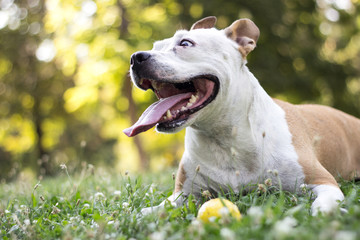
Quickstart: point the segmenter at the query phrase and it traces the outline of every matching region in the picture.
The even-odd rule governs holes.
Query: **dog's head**
[[[218,30],[214,28],[216,17],[207,17],[195,23],[189,31],[183,30],[177,31],[173,37],[161,41],[155,42],[152,51],[135,52],[131,57],[131,78],[136,86],[143,90],[152,89],[160,100],[150,106],[133,126],[123,131],[127,136],[134,136],[141,132],[145,131],[156,125],[156,130],[160,132],[176,132],[196,122],[199,117],[206,117],[207,112],[211,112],[215,102],[220,101],[221,95],[226,95],[234,72],[240,71],[240,67],[246,62],[245,57],[255,48],[259,35],[259,30],[250,19],[241,19],[236,21],[226,29]]]

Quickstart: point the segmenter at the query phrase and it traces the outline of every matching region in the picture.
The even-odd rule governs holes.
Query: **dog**
[[[337,183],[338,178],[347,180],[358,178],[360,171],[360,120],[347,114],[329,107],[316,105],[294,105],[270,97],[260,85],[258,81],[246,66],[246,57],[255,47],[260,34],[258,27],[249,19],[239,19],[223,30],[214,29],[216,18],[211,16],[198,21],[192,25],[191,30],[178,30],[172,38],[155,42],[152,50],[136,52],[131,57],[131,66],[130,73],[133,83],[142,90],[152,89],[159,100],[146,109],[137,122],[131,127],[123,131],[126,135],[132,137],[155,126],[158,132],[167,133],[178,132],[186,127],[185,142],[185,150],[176,177],[174,194],[158,206],[143,209],[141,213],[146,214],[162,208],[167,200],[175,206],[181,206],[190,193],[199,198],[205,189],[214,194],[225,191],[242,191],[244,187],[271,179],[274,185],[280,186],[283,190],[298,193],[304,185],[316,196],[311,207],[312,215],[331,213],[338,209],[340,202],[344,200],[344,196]]]

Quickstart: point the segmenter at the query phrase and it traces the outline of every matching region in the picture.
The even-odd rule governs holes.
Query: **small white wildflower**
[[[229,216],[230,212],[228,208],[226,207],[222,207],[219,211],[219,213],[221,217],[225,217]]]
[[[261,207],[256,206],[252,206],[247,212],[248,216],[250,216],[253,220],[255,224],[260,224],[260,222],[264,214],[263,209],[262,211]]]
[[[191,223],[192,226],[197,227],[202,227],[202,223],[198,220],[197,219],[193,219]]]
[[[273,172],[274,176],[278,176],[278,170],[273,170]]]
[[[202,192],[202,196],[206,198],[210,198],[211,197],[211,193],[207,190],[206,190]]]
[[[269,178],[264,181],[264,182],[266,186],[272,186],[272,180],[273,179]]]
[[[60,164],[60,168],[64,170],[67,169],[67,168],[66,164]]]
[[[166,236],[166,232],[162,231],[158,232],[155,232],[150,235],[150,239],[153,240],[165,240]]]
[[[83,208],[89,208],[91,206],[87,203],[86,202],[83,206]]]
[[[276,235],[280,236],[284,236],[288,235],[292,232],[294,228],[297,224],[297,220],[291,217],[285,217],[284,219],[277,222],[276,223],[274,227],[274,232],[275,230]]]
[[[346,231],[340,231],[336,232],[334,239],[337,240],[355,240],[356,238],[356,232]]]
[[[188,229],[189,233],[193,234],[195,233],[199,233],[197,234],[201,235],[205,234],[205,230],[201,221],[200,221],[195,218],[191,221],[191,224],[189,228]],[[216,219],[215,217],[214,221]]]
[[[212,217],[208,218],[209,222],[215,222],[217,218],[216,216],[210,216]]]
[[[58,208],[57,207],[57,203],[54,207],[53,205],[53,209],[51,213],[51,214],[55,214],[54,215],[59,213],[62,211]]]
[[[156,188],[156,184],[151,184],[149,188],[149,192],[152,193],[153,193],[155,188]]]
[[[124,208],[128,208],[130,204],[128,202],[124,202],[123,204],[122,202],[122,207]]]
[[[235,240],[236,238],[234,231],[233,231],[228,228],[223,228],[220,230],[220,234],[222,238],[222,239],[229,240]]]
[[[39,220],[33,220],[32,222],[33,224],[37,224],[37,221]]]
[[[88,143],[84,140],[83,139],[80,143],[81,148],[85,148],[87,144]]]
[[[28,226],[29,224],[30,226],[30,220],[29,219],[25,219],[24,222],[24,224]]]
[[[99,228],[99,226],[93,219],[92,222],[90,223],[92,223],[90,227],[93,228]]]
[[[113,220],[109,221],[108,221],[107,225],[111,225],[115,223],[114,222]]]
[[[301,183],[300,188],[303,194],[304,192],[304,195],[307,191],[307,185],[306,184],[302,184]]]
[[[258,191],[261,193],[265,193],[267,190],[266,186],[264,185],[266,184],[258,184]]]
[[[105,198],[104,194],[100,192],[98,192],[94,194],[94,198],[97,200],[102,199],[100,198]]]
[[[5,213],[8,214],[11,212],[9,210],[5,210]]]
[[[116,196],[120,196],[121,195],[121,191],[120,190],[116,190],[116,192],[115,190],[113,194]]]

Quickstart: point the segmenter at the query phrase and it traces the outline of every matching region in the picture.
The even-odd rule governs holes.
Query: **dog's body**
[[[254,23],[246,19],[240,19],[224,30],[217,30],[213,28],[216,18],[210,17],[195,23],[190,31],[179,31],[171,38],[155,43],[152,51],[135,53],[132,57],[132,65],[131,72],[134,83],[142,89],[152,88],[160,99],[148,109],[134,126],[124,131],[129,136],[133,136],[156,125],[159,132],[175,132],[187,127],[185,141],[185,151],[178,170],[174,195],[168,199],[178,206],[182,204],[185,196],[191,193],[198,197],[205,190],[215,193],[229,190],[240,191],[251,184],[260,183],[269,178],[283,189],[298,193],[301,184],[305,184],[317,195],[312,207],[313,214],[333,211],[345,197],[337,185],[336,178],[351,179],[360,175],[360,120],[332,108],[314,105],[294,105],[271,98],[263,89],[245,65],[245,58],[255,47],[260,32]],[[146,208],[143,213],[151,212],[155,208]]]

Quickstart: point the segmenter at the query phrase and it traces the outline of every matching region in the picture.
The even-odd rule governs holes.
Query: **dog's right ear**
[[[259,37],[260,33],[259,29],[258,28],[255,24],[254,22],[249,19],[239,19],[231,24],[230,26],[224,29],[224,31],[227,37],[235,41],[239,46],[239,50],[244,58],[256,47],[256,43]]]
[[[201,29],[207,29],[212,28],[214,27],[217,20],[217,18],[213,16],[208,16],[210,17],[206,17],[198,21],[193,24],[190,30]]]

